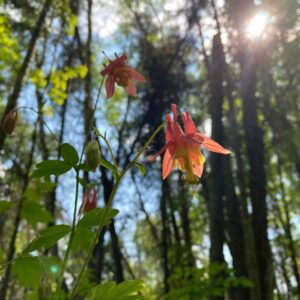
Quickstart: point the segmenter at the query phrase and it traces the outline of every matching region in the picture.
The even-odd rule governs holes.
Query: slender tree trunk
[[[35,149],[36,144],[37,128],[37,124],[36,122],[32,138],[32,143],[29,160],[26,166],[26,172],[24,175],[24,179],[20,197],[19,201],[16,208],[16,212],[13,224],[14,226],[12,236],[9,245],[7,258],[7,262],[10,262],[13,258],[15,254],[16,241],[19,225],[21,221],[21,213],[22,209],[25,199],[25,193],[27,189],[29,182],[29,176],[33,160]],[[0,291],[0,299],[5,300],[8,288],[11,269],[12,264],[8,264],[7,269],[6,267],[5,273],[2,280],[2,285]]]
[[[42,9],[35,27],[32,33],[31,40],[30,40],[28,49],[15,82],[12,93],[9,97],[2,117],[1,124],[2,124],[5,116],[9,111],[17,106],[18,97],[19,97],[24,80],[29,69],[29,65],[32,58],[37,41],[39,36],[41,32],[46,19],[46,15],[49,10],[52,0],[46,0]],[[6,136],[6,134],[3,130],[1,125],[0,127],[0,150],[4,149],[3,148]]]
[[[180,209],[180,213],[182,229],[183,233],[184,243],[184,253],[181,254],[187,255],[186,260],[187,265],[191,268],[195,266],[195,261],[192,249],[192,243],[191,232],[189,214],[189,205],[190,207],[188,196],[186,190],[185,183],[183,180],[182,175],[180,175],[179,182],[180,204],[181,202]]]
[[[282,170],[281,166],[283,162],[278,152],[279,151],[276,151],[278,161],[277,166],[281,192],[281,197],[283,205],[283,212],[285,217],[285,221],[281,213],[281,211],[277,203],[276,203],[278,214],[280,215],[279,219],[281,222],[282,227],[285,233],[285,237],[287,240],[287,244],[288,250],[292,265],[293,274],[295,278],[297,285],[298,299],[300,299],[300,280],[299,269],[297,261],[297,256],[298,258],[296,246],[293,238],[292,231],[292,227],[290,217],[289,206],[286,198],[286,194],[282,176]]]
[[[263,136],[263,132],[259,125],[255,94],[256,90],[256,78],[260,55],[256,46],[256,41],[245,40],[243,29],[245,25],[243,20],[253,8],[253,0],[248,0],[242,1],[234,0],[231,4],[231,16],[235,26],[238,30],[239,34],[239,46],[238,51],[241,70],[241,76],[240,80],[243,115],[243,124],[247,149],[248,160],[250,169],[249,174],[249,189],[253,213],[252,220],[252,224],[255,241],[255,248],[260,280],[261,296],[263,300],[273,300],[273,289],[274,283],[271,251],[267,231],[268,226],[267,219],[266,190],[266,180]]]

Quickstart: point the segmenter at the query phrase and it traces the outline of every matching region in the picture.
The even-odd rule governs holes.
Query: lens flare
[[[246,33],[249,38],[253,39],[262,37],[262,36],[265,31],[266,27],[269,23],[271,18],[270,14],[264,11],[260,11],[251,19],[246,27]]]

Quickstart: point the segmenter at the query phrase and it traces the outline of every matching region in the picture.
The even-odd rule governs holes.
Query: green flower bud
[[[89,167],[94,171],[95,171],[98,166],[99,166],[101,158],[101,155],[98,143],[94,140],[91,140],[86,147],[85,154],[86,152],[86,160]]]
[[[3,131],[7,134],[11,134],[14,130],[18,122],[18,111],[14,109],[13,109],[9,111],[4,118],[3,125]]]

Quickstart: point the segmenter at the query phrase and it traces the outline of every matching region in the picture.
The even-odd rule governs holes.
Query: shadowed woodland
[[[190,300],[300,300],[300,198],[300,95],[300,46],[299,0],[110,0],[0,0],[0,300],[52,300],[56,299],[117,300],[141,299]],[[213,151],[208,136],[225,148]],[[185,136],[175,130],[177,125],[185,129]],[[184,142],[181,148],[176,144],[178,135]],[[187,110],[197,128],[193,130]],[[175,116],[173,103],[177,106],[178,123]]]

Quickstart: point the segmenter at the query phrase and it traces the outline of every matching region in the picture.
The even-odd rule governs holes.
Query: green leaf
[[[79,168],[77,169],[88,172],[93,170],[85,163],[83,163],[81,164],[75,168]]]
[[[6,210],[14,206],[15,204],[15,203],[7,201],[0,201],[0,213],[1,213]]]
[[[39,258],[41,262],[42,263],[47,274],[47,277],[50,278],[50,277],[56,279],[54,278],[59,278],[61,269],[61,263],[57,256],[43,256]]]
[[[43,272],[43,268],[41,264],[36,257],[30,257],[25,256],[27,257],[21,257],[17,259],[14,263],[12,267],[12,273],[17,279],[20,285],[28,288],[32,288],[34,289],[38,288],[40,280],[40,278]]]
[[[96,232],[91,230],[91,228],[87,228],[81,227],[79,228],[77,228],[75,233],[74,238],[72,245],[72,249],[77,251],[78,250],[88,251],[95,237],[96,233]]]
[[[109,162],[103,158],[101,158],[100,162],[100,166],[101,165],[107,169],[110,169],[108,170],[112,171],[113,176],[115,180],[118,178],[119,174],[118,170],[116,169],[114,165],[113,165]]]
[[[55,160],[46,160],[36,165],[37,169],[33,172],[32,176],[33,178],[37,178],[52,175],[60,175],[65,173],[71,169],[72,167],[67,163],[63,161]]]
[[[67,143],[64,143],[61,147],[61,154],[65,162],[73,167],[76,166],[79,161],[79,157],[77,152],[73,146]]]
[[[92,227],[98,226],[100,222],[103,217],[104,209],[99,208],[95,208],[84,215],[77,225],[72,248],[75,250],[88,250],[95,236],[96,232]],[[112,218],[118,214],[118,210],[114,209],[110,209],[105,219],[104,225],[109,224]]]
[[[53,218],[48,210],[46,210],[43,206],[38,203],[34,201],[29,201],[25,200],[24,203],[22,207],[21,214],[21,218],[22,218],[26,219],[28,223],[34,226],[36,226],[38,222],[44,223],[48,223],[53,220]]]
[[[94,126],[93,125],[93,130],[97,136],[100,136],[101,135],[98,129]]]
[[[144,176],[146,175],[146,170],[147,172],[145,165],[141,164],[143,163],[136,162],[135,164],[139,170],[143,177]]]
[[[51,247],[52,246],[59,240],[71,232],[71,226],[61,224],[63,225],[56,225],[48,228],[41,232],[41,235],[37,238],[32,241],[26,248],[23,252],[30,252],[41,249],[46,249]]]
[[[137,294],[143,289],[144,285],[142,280],[127,280],[117,285],[115,282],[111,281],[97,285],[95,288],[94,287],[85,299],[86,300],[95,300],[99,299],[104,300],[137,300],[144,299],[143,296]]]
[[[99,225],[101,219],[103,218],[104,210],[103,208],[96,208],[86,213],[78,223],[77,226],[78,228],[82,227],[85,228],[89,228],[94,226],[98,226],[98,223]],[[117,215],[119,211],[116,209],[109,209],[105,219],[104,224],[105,225],[109,224],[111,219]]]

